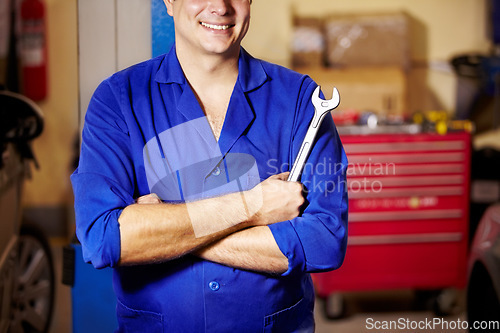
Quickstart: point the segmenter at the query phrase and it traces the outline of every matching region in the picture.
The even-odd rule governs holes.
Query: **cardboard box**
[[[410,61],[409,42],[409,18],[403,12],[393,14],[367,14],[336,16],[330,16],[325,21],[326,57],[328,66],[333,67],[356,66],[400,66],[407,69]]]
[[[307,68],[296,68],[297,72],[307,74],[320,85],[326,98],[331,98],[333,87],[337,88],[340,94],[341,102],[337,110],[341,111],[346,110],[371,111],[380,115],[395,116],[407,116],[407,79],[405,71],[399,67],[351,67],[342,69],[324,68]]]
[[[295,67],[321,67],[325,65],[325,61],[324,57],[325,53],[325,43],[323,29],[323,23],[322,19],[316,18],[311,18],[295,17],[294,22],[292,42],[292,65]]]

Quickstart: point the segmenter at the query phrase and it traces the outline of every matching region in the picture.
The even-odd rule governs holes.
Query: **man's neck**
[[[218,140],[220,136],[232,93],[238,76],[238,66],[239,52],[230,56],[226,56],[214,54],[197,54],[193,57],[193,53],[185,51],[188,50],[181,47],[176,50],[178,59],[185,76],[195,95],[212,129],[215,139]]]
[[[177,47],[177,56],[183,72],[191,86],[196,89],[204,89],[204,87],[210,87],[224,85],[229,85],[233,87],[236,81],[238,74],[238,67],[239,51],[231,55],[207,54],[197,54],[195,55],[187,49]]]

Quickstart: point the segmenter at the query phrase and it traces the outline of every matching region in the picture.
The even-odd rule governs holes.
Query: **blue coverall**
[[[231,268],[190,255],[166,263],[126,267],[117,265],[120,258],[120,229],[118,218],[122,210],[140,196],[155,192],[166,202],[181,202],[238,190],[245,190],[274,174],[289,170],[297,154],[314,111],[310,98],[317,85],[309,77],[254,58],[241,48],[239,62],[239,74],[228,108],[220,139],[215,140],[202,110],[180,67],[174,46],[169,53],[130,67],[113,75],[102,82],[93,95],[86,114],[79,165],[71,178],[74,189],[77,235],[82,244],[84,259],[98,268],[114,267],[113,283],[118,302],[117,311],[120,332],[309,332],[314,330],[313,306],[314,294],[310,273],[337,269],[343,262],[347,238],[347,196],[345,178],[347,160],[331,116],[325,118],[301,179],[307,190],[307,205],[300,217],[269,225],[278,246],[289,261],[288,270],[280,275],[265,274]]]

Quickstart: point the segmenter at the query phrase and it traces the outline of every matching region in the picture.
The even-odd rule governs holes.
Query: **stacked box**
[[[409,65],[410,56],[409,49],[409,19],[403,12],[393,14],[374,14],[331,16],[326,19],[325,24],[326,54],[327,65],[333,67],[360,66],[399,66],[406,69]]]
[[[319,67],[324,66],[325,43],[323,29],[323,21],[318,18],[300,18],[296,17],[294,20],[293,36],[292,43],[292,63],[294,67],[304,67],[302,66]]]

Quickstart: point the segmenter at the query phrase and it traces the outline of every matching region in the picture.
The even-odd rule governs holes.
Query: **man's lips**
[[[228,28],[234,27],[234,24],[212,24],[204,22],[200,22],[201,25],[207,28],[215,30],[221,30],[219,31],[230,29]]]

